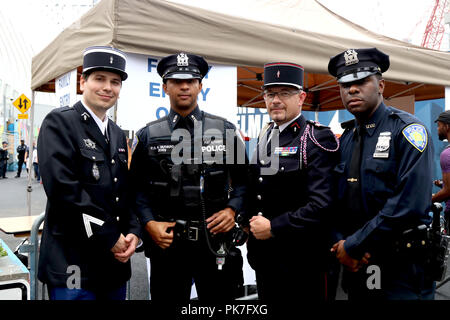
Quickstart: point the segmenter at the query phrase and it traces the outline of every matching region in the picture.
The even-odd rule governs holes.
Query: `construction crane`
[[[440,48],[444,33],[444,28],[443,19],[445,15],[449,10],[449,0],[435,0],[435,3],[425,29],[425,31],[422,40],[421,46],[426,47],[432,49],[439,50]]]

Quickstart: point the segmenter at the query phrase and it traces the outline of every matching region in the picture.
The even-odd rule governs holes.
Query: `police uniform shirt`
[[[369,121],[363,123],[365,133],[362,138],[363,146],[360,171],[362,202],[364,210],[359,216],[347,217],[348,212],[341,212],[340,224],[346,236],[345,249],[351,257],[358,259],[366,252],[374,253],[376,249],[385,250],[383,243],[389,245],[391,238],[400,232],[419,225],[431,222],[427,212],[430,205],[431,197],[432,179],[431,174],[433,166],[433,150],[428,131],[418,119],[408,113],[386,106],[382,102]],[[343,124],[346,129],[341,137],[341,162],[336,168],[336,172],[341,174],[338,187],[339,197],[341,201],[345,198],[346,187],[348,183],[348,173],[353,147],[353,133],[355,129],[356,119]],[[340,208],[346,208],[345,202]]]

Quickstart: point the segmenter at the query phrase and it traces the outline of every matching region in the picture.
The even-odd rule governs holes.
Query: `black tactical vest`
[[[147,150],[152,174],[149,183],[150,198],[156,200],[152,205],[156,213],[155,219],[165,221],[172,219],[197,220],[202,220],[201,200],[205,205],[207,217],[225,208],[230,187],[229,180],[229,175],[226,167],[227,155],[233,148],[234,139],[229,135],[228,147],[226,141],[225,120],[203,112],[203,120],[196,123],[193,137],[187,130],[181,129],[172,130],[169,123],[168,117],[163,117],[148,126]]]

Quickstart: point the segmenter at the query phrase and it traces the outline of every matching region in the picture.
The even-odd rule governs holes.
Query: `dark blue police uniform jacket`
[[[428,212],[431,203],[432,187],[433,146],[428,132],[422,123],[412,115],[381,103],[369,121],[363,124],[366,132],[363,138],[363,145],[360,172],[363,211],[357,216],[348,215],[348,207],[344,200],[347,184],[348,172],[353,150],[353,132],[356,124],[356,120],[349,121],[343,124],[345,130],[341,137],[341,162],[335,169],[340,176],[338,188],[340,202],[339,211],[340,236],[346,238],[345,249],[350,256],[359,260],[365,252],[369,252],[373,257],[382,257],[387,252],[392,249],[393,241],[400,236],[402,231],[424,224],[430,224]]]
[[[77,275],[82,289],[92,290],[103,289],[109,290],[124,285],[131,276],[130,261],[123,263],[115,259],[111,250],[122,233],[125,237],[129,232],[140,236],[140,225],[135,214],[130,210],[126,138],[122,130],[112,121],[108,122],[109,145],[93,119],[79,101],[71,108],[58,108],[49,113],[43,121],[38,140],[38,149],[39,165],[47,198],[47,204],[40,251],[38,276],[41,281],[53,287],[66,287]],[[74,273],[78,266],[79,273]]]

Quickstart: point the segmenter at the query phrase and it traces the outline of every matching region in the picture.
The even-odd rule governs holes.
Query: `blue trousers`
[[[344,291],[348,293],[348,299],[357,301],[362,300],[434,300],[435,290],[435,282],[430,278],[423,262],[410,262],[398,260],[388,264],[380,264],[381,278],[381,289],[369,289],[367,285],[367,280],[370,275],[366,271],[366,267],[355,273],[344,271],[343,282]]]
[[[96,290],[92,291],[83,289],[70,289],[63,287],[49,287],[49,299],[52,300],[126,300],[126,285],[124,285],[118,289],[108,290]]]

